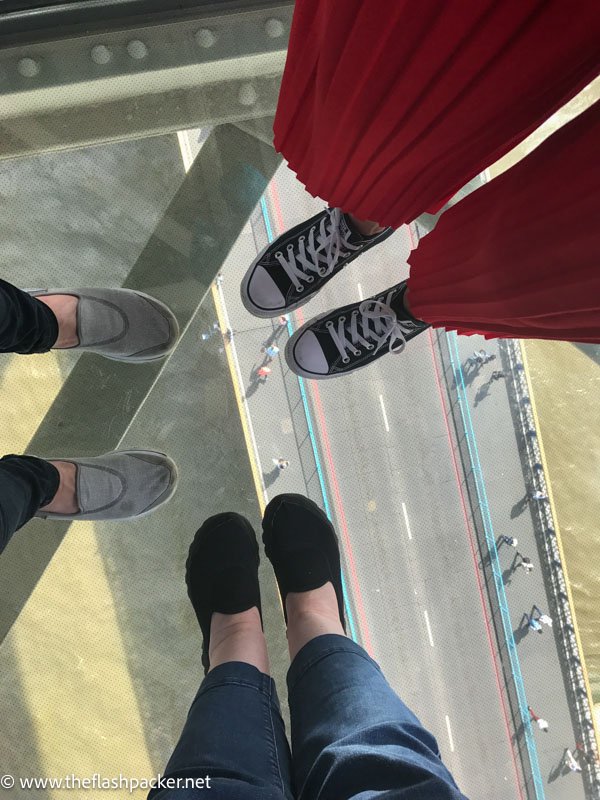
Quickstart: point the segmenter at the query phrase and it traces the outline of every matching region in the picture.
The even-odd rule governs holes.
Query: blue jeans
[[[190,710],[184,730],[165,771],[165,778],[198,779],[195,790],[183,780],[169,788],[155,788],[147,796],[153,800],[288,800],[340,800],[382,798],[397,800],[465,800],[442,761],[434,738],[392,690],[375,661],[358,645],[344,636],[329,634],[317,637],[304,646],[291,664],[287,677],[291,724],[291,756],[273,680],[249,664],[230,662],[214,668],[204,680]]]

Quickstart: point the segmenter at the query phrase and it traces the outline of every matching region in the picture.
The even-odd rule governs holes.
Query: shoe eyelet
[[[306,276],[306,279],[307,283],[313,283],[315,279],[314,276]]]
[[[326,323],[326,327],[331,328],[335,327],[334,326],[334,323],[331,321],[327,321]]]
[[[342,363],[347,364],[350,362],[350,358],[347,357],[342,359]]]
[[[300,235],[299,237],[299,241],[304,241],[306,239],[305,235]]]
[[[372,344],[367,344],[366,347],[370,352],[372,350],[376,347]]]
[[[323,268],[324,269],[319,269],[319,274],[321,277],[325,277],[327,274],[327,269]]]
[[[338,321],[343,323],[344,321],[345,323],[346,318],[345,316],[340,316]]]
[[[297,287],[295,287],[295,292],[298,294],[302,293],[303,289],[302,285]]]
[[[293,250],[293,246],[292,244],[288,244],[287,246],[287,250],[289,251]]]
[[[354,356],[357,357],[361,355],[362,355],[362,351],[358,349],[354,351]]]
[[[281,256],[283,255],[281,251],[276,251],[275,254],[276,258],[277,256]]]
[[[358,315],[359,313],[359,311],[357,310],[353,310],[352,312],[352,316],[354,317]]]

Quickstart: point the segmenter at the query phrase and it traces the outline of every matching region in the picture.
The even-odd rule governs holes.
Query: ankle
[[[339,611],[335,591],[332,584],[328,583],[317,589],[299,593],[289,593],[286,598],[286,608],[288,619],[288,625],[287,634],[291,661],[302,647],[314,638],[321,635],[332,634],[345,635],[339,616]]]
[[[50,502],[46,505],[40,508],[40,510],[54,513],[65,514],[73,514],[79,511],[76,488],[77,478],[77,470],[76,465],[70,462],[60,461],[48,461],[59,471],[59,486],[56,493]]]
[[[383,231],[384,227],[380,226],[377,222],[373,221],[359,219],[353,215],[349,213],[347,215],[352,226],[363,236],[372,236]]]
[[[269,664],[264,634],[262,629],[260,615],[256,606],[246,611],[235,614],[224,614],[214,611],[211,622],[209,653],[210,669],[227,662],[238,661],[251,664],[265,674],[269,674]]]
[[[79,341],[77,333],[77,315],[78,297],[71,295],[64,295],[58,294],[56,295],[41,296],[36,298],[50,308],[56,318],[58,325],[58,337],[52,348],[62,349],[74,347],[78,345]]]

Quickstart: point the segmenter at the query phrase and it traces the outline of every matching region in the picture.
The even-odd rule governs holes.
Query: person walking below
[[[500,543],[505,544],[514,548],[518,547],[518,538],[506,535],[501,535],[500,539]]]
[[[538,620],[532,616],[524,613],[524,617],[530,629],[542,635],[543,630],[542,626]]]
[[[541,731],[548,732],[549,728],[548,722],[543,718],[537,715],[529,705],[528,710],[530,714],[530,720],[536,722],[538,727]]]
[[[528,495],[528,500],[533,501],[542,502],[548,500],[548,495],[540,490],[532,490]]]
[[[265,357],[268,364],[270,362],[279,354],[280,350],[278,346],[274,344],[272,344],[265,348]]]
[[[534,605],[532,611],[532,612],[537,614],[537,621],[543,625],[552,628],[553,626],[553,622],[552,618],[548,615],[542,612],[537,605]]]
[[[272,460],[275,466],[280,472],[286,469],[289,465],[289,460],[286,460],[282,458],[273,458]]]
[[[580,0],[575,15],[568,0],[476,0],[442,4],[429,0],[416,4],[400,0],[296,0],[288,53],[274,126],[274,144],[312,196],[324,198],[328,207],[278,237],[252,262],[241,287],[245,307],[258,317],[275,317],[304,305],[353,260],[385,241],[395,230],[427,212],[436,213],[462,187],[527,137],[600,73],[600,16],[594,0]],[[400,353],[411,340],[432,326],[493,338],[539,338],[600,344],[600,226],[596,225],[600,178],[597,144],[600,134],[600,102],[595,103],[504,173],[443,212],[434,229],[409,257],[410,276],[365,300],[352,302],[306,321],[287,342],[285,355],[290,368],[300,376],[321,379],[348,374],[390,353]]]
[[[570,749],[566,749],[564,759],[565,763],[568,767],[571,772],[582,772],[582,768],[581,766],[574,757]]]
[[[520,558],[520,561],[516,565],[516,567],[520,567],[524,570],[526,574],[530,574],[533,570],[534,566],[530,558],[522,555],[518,550],[514,558]]]
[[[493,371],[490,377],[490,381],[494,381],[502,379],[506,377],[505,372],[501,370],[496,370],[494,371]]]

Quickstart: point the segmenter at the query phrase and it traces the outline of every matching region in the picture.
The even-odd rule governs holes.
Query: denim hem
[[[273,679],[254,666],[245,662],[231,661],[217,666],[210,670],[200,685],[196,698],[209,689],[230,684],[234,684],[255,689],[264,695],[279,708],[279,704]]]

